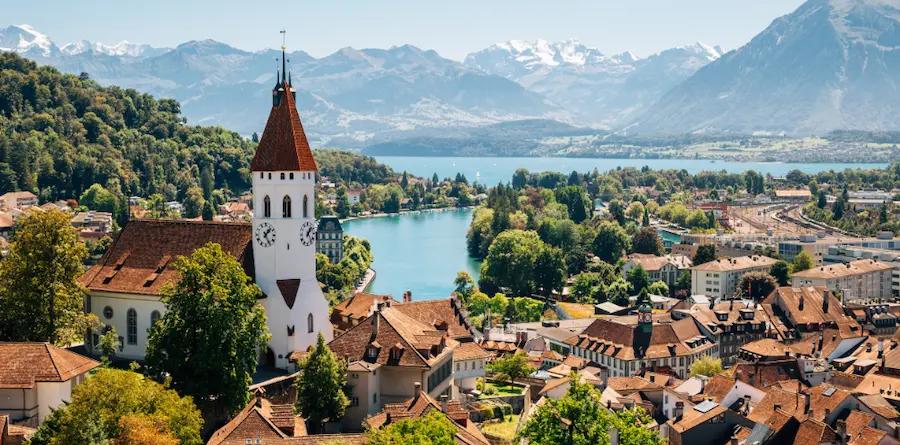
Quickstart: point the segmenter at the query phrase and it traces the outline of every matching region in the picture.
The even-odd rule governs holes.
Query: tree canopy
[[[116,443],[134,444],[138,443],[198,445],[203,443],[200,437],[200,429],[203,423],[200,412],[189,397],[181,397],[174,391],[135,372],[111,369],[101,369],[73,389],[71,401],[52,413],[41,425],[30,441],[29,445],[74,445]],[[160,442],[142,442],[140,438],[158,438]]]
[[[83,270],[82,264],[88,253],[85,244],[71,225],[69,215],[60,211],[27,211],[18,222],[14,238],[7,256],[0,264],[0,341],[28,341],[43,342],[47,341],[61,345],[68,345],[84,339],[84,332],[98,323],[96,317],[84,314],[83,307],[84,288],[78,280]]]
[[[453,445],[455,441],[456,428],[448,418],[443,413],[433,410],[424,416],[414,419],[403,419],[380,429],[371,429],[365,433],[368,445]]]
[[[173,266],[180,278],[162,291],[162,300],[168,310],[157,324],[152,327],[146,357],[147,370],[149,374],[161,379],[165,376],[171,378],[173,388],[183,394],[192,396],[201,409],[215,416],[229,415],[243,408],[249,400],[248,386],[256,369],[259,345],[264,345],[268,338],[265,312],[257,300],[262,292],[249,278],[235,258],[224,251],[219,244],[211,243],[193,252],[190,257],[180,257]]]

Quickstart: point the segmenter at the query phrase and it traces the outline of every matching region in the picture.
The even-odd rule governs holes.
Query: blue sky
[[[160,46],[173,46],[188,40],[212,38],[246,50],[280,46],[279,28],[287,28],[289,47],[302,49],[319,58],[343,47],[386,47],[408,43],[427,49],[434,49],[446,57],[461,60],[468,53],[508,39],[537,39],[557,40],[575,38],[608,54],[629,50],[642,57],[666,48],[701,41],[730,50],[742,45],[780,16],[789,13],[801,4],[800,0],[557,0],[550,1],[466,0],[443,1],[425,0],[335,0],[319,1],[299,0],[295,2],[231,0],[45,0],[7,2],[3,7],[4,22],[0,25],[27,23],[46,34],[58,45],[81,39],[112,43],[124,40]]]

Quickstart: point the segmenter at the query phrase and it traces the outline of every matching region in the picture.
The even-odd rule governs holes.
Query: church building
[[[314,343],[320,331],[328,342],[334,337],[329,319],[329,305],[316,279],[317,224],[314,213],[316,165],[295,104],[295,91],[283,69],[272,91],[272,107],[266,126],[251,164],[254,216],[251,224],[171,220],[136,220],[129,223],[119,234],[104,257],[80,279],[88,290],[86,309],[107,326],[113,326],[120,335],[120,358],[139,360],[144,359],[151,325],[165,315],[165,306],[160,300],[160,291],[165,284],[179,278],[171,267],[178,256],[189,256],[193,251],[209,242],[217,243],[238,259],[263,293],[261,303],[265,309],[271,339],[262,358],[263,363],[286,369],[292,352],[305,350]],[[85,341],[88,352],[99,354],[99,333],[92,333]]]

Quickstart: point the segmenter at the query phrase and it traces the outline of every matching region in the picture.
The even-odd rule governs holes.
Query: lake
[[[379,294],[391,294],[398,300],[408,288],[416,300],[447,298],[454,288],[453,281],[458,271],[467,270],[477,282],[480,263],[467,257],[465,238],[472,215],[472,210],[450,210],[441,212],[416,213],[348,221],[343,224],[345,233],[370,240],[375,258],[372,266],[377,275],[367,291]],[[396,171],[406,170],[415,175],[429,177],[436,172],[442,178],[455,176],[457,172],[465,174],[469,180],[491,185],[511,181],[513,172],[519,167],[534,171],[587,172],[597,168],[601,171],[608,171],[619,166],[639,168],[646,165],[654,169],[684,169],[693,174],[705,170],[725,170],[731,172],[741,172],[751,169],[781,177],[795,168],[808,173],[849,168],[883,168],[885,164],[800,164],[715,162],[702,160],[583,159],[571,158],[457,158],[421,157],[375,157],[379,161],[390,166]]]
[[[392,216],[359,219],[343,222],[343,228],[346,234],[370,240],[375,260],[372,265],[377,275],[366,291],[378,294],[392,294],[398,301],[406,289],[411,290],[414,300],[425,300],[447,298],[454,289],[453,281],[458,271],[467,270],[477,282],[480,263],[468,257],[465,238],[473,213],[471,209],[410,213]]]
[[[483,157],[423,157],[375,156],[377,160],[391,167],[398,172],[407,171],[417,176],[430,177],[436,172],[440,178],[454,177],[458,173],[463,173],[470,182],[477,181],[482,184],[493,186],[501,182],[510,182],[516,169],[523,168],[533,172],[555,171],[567,174],[574,170],[583,173],[592,171],[595,167],[602,173],[619,167],[632,167],[639,168],[646,166],[656,170],[663,169],[684,169],[693,174],[703,171],[716,171],[725,170],[734,174],[753,169],[764,174],[769,173],[776,177],[786,175],[789,171],[797,169],[806,173],[815,173],[831,170],[843,170],[847,168],[884,168],[887,164],[784,163],[750,163],[704,160],[678,159],[608,159],[584,158]]]

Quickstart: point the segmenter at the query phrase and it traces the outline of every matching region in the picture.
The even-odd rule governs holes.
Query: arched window
[[[291,218],[291,199],[290,197],[286,195],[283,199],[283,218]]]
[[[137,345],[137,315],[135,309],[129,309],[127,312],[127,343],[131,345]]]
[[[280,175],[280,179],[283,180],[285,179],[285,173],[282,172]]]
[[[314,320],[313,315],[311,312],[308,316],[308,333],[313,333],[314,331]]]
[[[304,194],[303,203],[303,218],[308,218],[308,196]]]
[[[157,323],[161,317],[161,315],[159,311],[154,310],[151,314],[151,327]]]
[[[269,196],[265,196],[264,198],[264,202],[263,206],[264,210],[264,217],[269,218],[267,217],[271,217],[271,204]]]
[[[292,180],[294,179],[294,174],[293,172],[289,174],[289,179]]]

